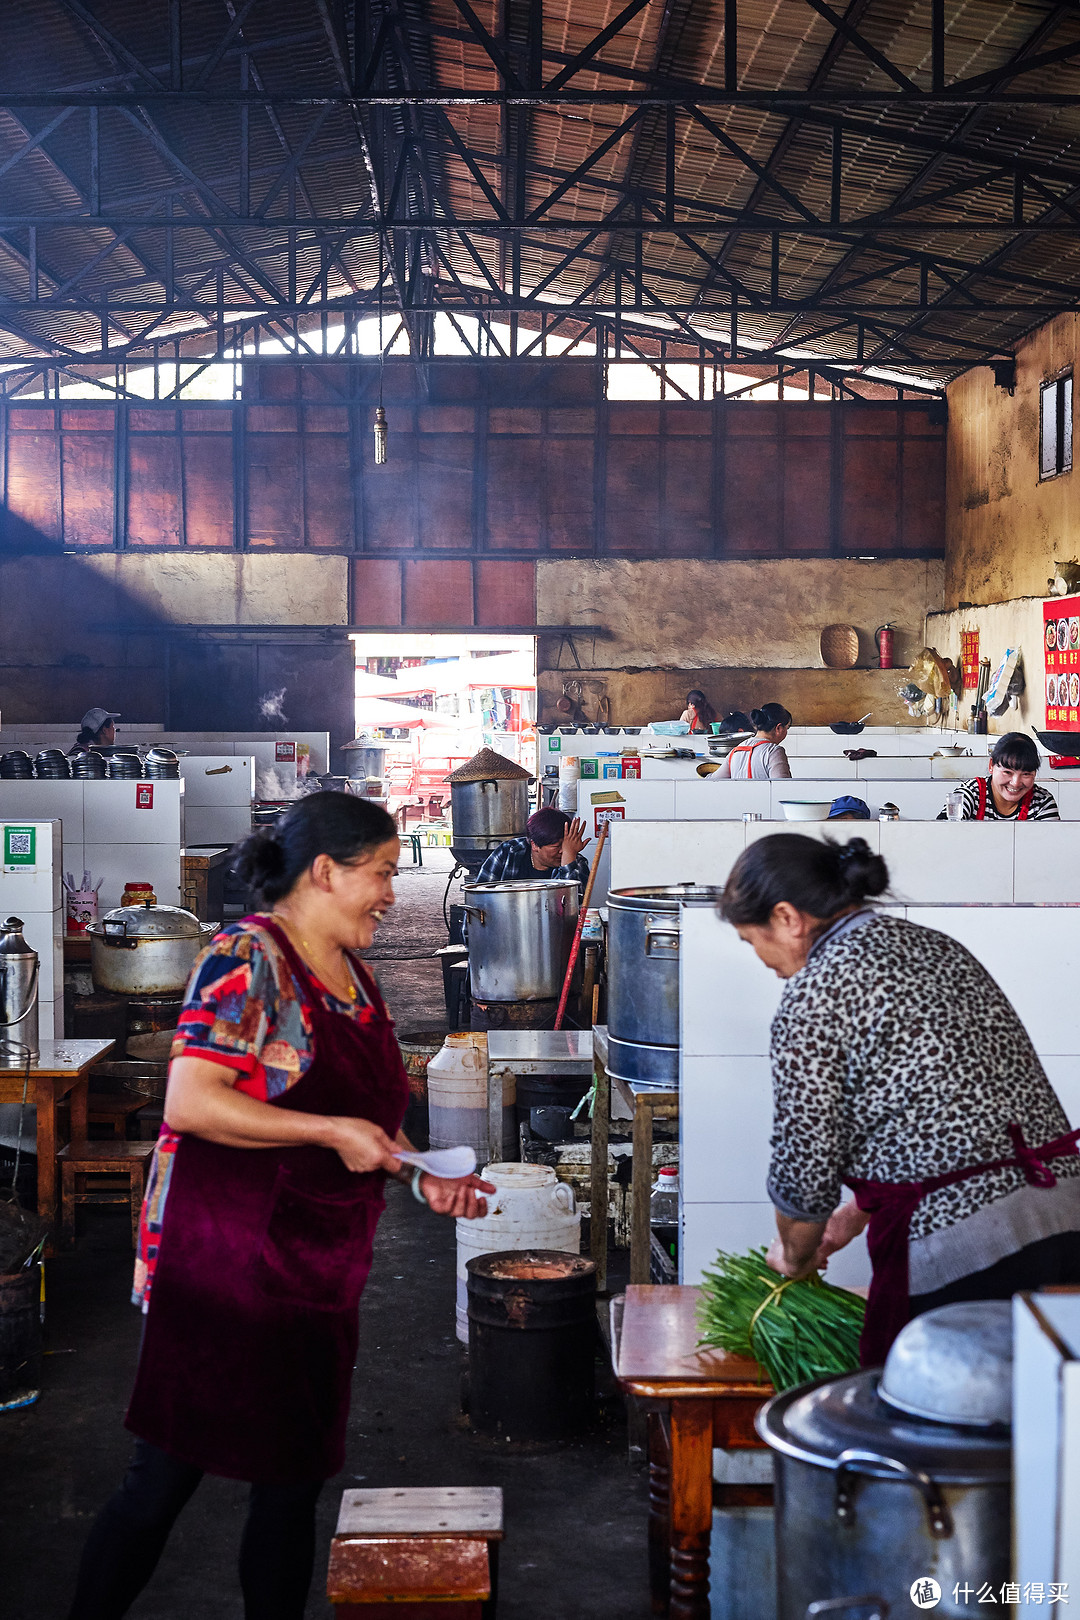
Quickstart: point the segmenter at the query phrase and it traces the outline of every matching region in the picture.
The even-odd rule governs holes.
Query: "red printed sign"
[[[275,743],[275,761],[279,763],[291,763],[296,761],[296,742],[280,742]]]
[[[150,782],[141,782],[136,785],[136,808],[153,809],[154,784]]]
[[[1046,725],[1048,729],[1080,732],[1080,597],[1050,598],[1043,603],[1045,670]]]
[[[978,686],[980,653],[980,633],[977,629],[969,631],[961,631],[960,636],[961,647],[962,691],[976,690]]]
[[[625,805],[594,806],[594,833],[598,837],[604,824],[625,819],[626,813]]]

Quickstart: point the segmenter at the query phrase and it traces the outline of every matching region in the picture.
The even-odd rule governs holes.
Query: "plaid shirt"
[[[497,847],[488,857],[479,871],[476,882],[495,883],[536,879],[567,880],[576,879],[583,891],[589,875],[589,865],[582,855],[568,865],[556,867],[546,872],[538,871],[533,865],[530,852],[531,844],[527,835],[506,841]]]

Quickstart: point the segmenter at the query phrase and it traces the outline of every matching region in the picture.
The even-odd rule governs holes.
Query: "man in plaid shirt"
[[[582,889],[587,882],[590,866],[581,853],[588,843],[583,820],[571,819],[564,811],[551,807],[538,810],[527,821],[527,835],[507,840],[492,851],[481,868],[476,881],[482,883],[497,883],[544,878],[559,880],[576,879]]]

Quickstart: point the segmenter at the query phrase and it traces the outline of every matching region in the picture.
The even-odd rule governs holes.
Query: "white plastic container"
[[[519,1163],[498,1163],[486,1165],[481,1176],[499,1189],[496,1195],[487,1195],[487,1215],[476,1220],[457,1219],[457,1278],[456,1328],[459,1341],[468,1343],[466,1261],[480,1255],[507,1250],[542,1248],[576,1254],[580,1252],[580,1216],[571,1186],[557,1180],[555,1170],[548,1166]]]
[[[481,1163],[489,1153],[488,1124],[488,1069],[486,1033],[461,1032],[448,1034],[441,1050],[428,1063],[429,1144],[434,1149],[466,1144],[474,1148]],[[515,1087],[513,1074],[506,1073],[503,1082],[503,1154],[513,1154],[515,1141]]]
[[[558,807],[571,816],[576,816],[579,773],[579,760],[577,756],[567,755],[559,760],[559,794]]]

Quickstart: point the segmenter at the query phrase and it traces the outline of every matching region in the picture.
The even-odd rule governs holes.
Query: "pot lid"
[[[22,936],[23,920],[15,916],[9,916],[0,926],[0,955],[9,957],[16,956],[30,956],[35,954]]]
[[[859,1454],[851,1463],[857,1472],[880,1478],[896,1478],[896,1464],[927,1473],[936,1481],[954,1483],[986,1483],[1010,1478],[1011,1442],[1007,1428],[966,1428],[957,1424],[924,1421],[892,1409],[878,1395],[879,1370],[875,1369],[805,1385],[774,1397],[757,1413],[756,1424],[759,1435],[771,1448],[784,1455],[827,1469],[836,1469],[844,1452]]]
[[[568,889],[578,890],[579,886],[576,879],[564,879],[539,878],[533,879],[512,880],[501,882],[468,883],[464,885],[466,895],[485,894],[496,894],[502,892],[541,892],[545,893]]]
[[[896,1410],[932,1421],[982,1426],[1011,1424],[1012,1409],[1012,1318],[1010,1301],[986,1300],[949,1304],[916,1317],[904,1327],[891,1348],[881,1378],[879,1396]]]
[[[201,926],[197,917],[186,909],[164,905],[141,904],[136,906],[121,906],[108,911],[98,923],[89,925],[87,932],[100,936],[106,932],[105,924],[110,924],[108,932],[114,935],[122,930],[126,938],[200,938]]]
[[[471,759],[449,774],[445,780],[452,786],[487,780],[532,781],[531,774],[522,767],[489,747],[484,747]]]
[[[686,882],[681,884],[650,887],[629,887],[609,891],[607,905],[615,909],[649,911],[666,910],[676,913],[681,904],[705,905],[718,903],[724,890],[719,887]]]

